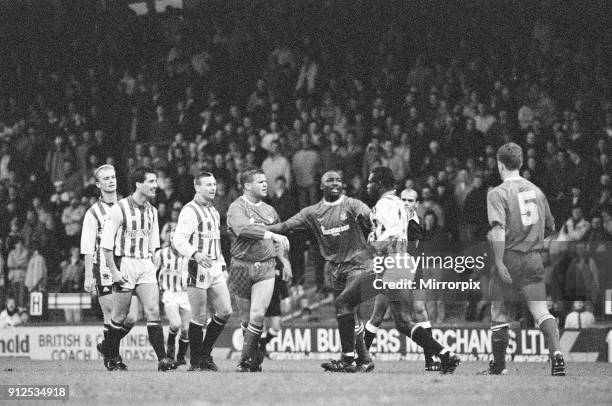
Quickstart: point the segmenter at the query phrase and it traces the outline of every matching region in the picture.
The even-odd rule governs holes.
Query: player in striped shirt
[[[289,248],[289,242],[285,236],[267,231],[265,227],[279,222],[279,217],[274,208],[262,201],[267,195],[266,175],[259,169],[248,169],[241,174],[240,179],[245,193],[230,205],[227,216],[227,223],[232,237],[230,270],[228,282],[236,298],[244,334],[244,340],[240,362],[237,368],[237,372],[260,372],[263,356],[258,350],[259,340],[263,330],[264,317],[273,293],[275,281],[276,256],[283,262],[283,280],[288,281],[291,277],[291,268],[286,255]]]
[[[106,354],[105,345],[111,318],[112,304],[112,276],[109,269],[106,265],[100,246],[101,237],[105,222],[109,217],[110,209],[117,201],[117,186],[115,168],[111,165],[106,164],[101,166],[94,171],[95,184],[100,191],[100,196],[98,200],[85,214],[81,237],[81,252],[84,256],[85,264],[85,276],[84,291],[96,294],[103,313],[104,327],[104,340],[98,344],[98,349],[104,357],[104,365],[108,366],[108,358]],[[138,301],[133,301],[129,312],[123,324],[122,335],[127,335],[137,319],[138,311]],[[119,367],[124,368],[125,364],[118,362]]]
[[[414,254],[414,250],[418,247],[419,241],[423,239],[423,230],[421,226],[422,221],[417,214],[416,210],[419,204],[418,197],[418,192],[413,189],[405,189],[400,194],[400,198],[404,203],[408,217],[408,227],[407,231],[408,247],[408,254]],[[384,315],[388,308],[388,299],[383,293],[376,296],[372,313],[365,327],[365,346],[369,349],[383,320]],[[411,311],[413,319],[430,335],[432,335],[431,324],[427,312],[425,304],[425,292],[421,289],[412,290]],[[434,361],[433,355],[426,351],[424,354],[426,371],[438,371],[440,368],[440,363]],[[423,268],[419,267],[415,274],[414,279],[417,282],[423,279]]]
[[[388,167],[374,167],[368,178],[367,190],[369,195],[377,201],[370,215],[372,227],[368,240],[376,252],[375,264],[383,265],[383,272],[372,271],[363,274],[347,287],[336,299],[336,305],[342,314],[352,314],[359,303],[364,301],[379,293],[385,294],[388,298],[390,307],[394,318],[397,330],[409,337],[426,351],[440,357],[441,361],[441,373],[453,373],[461,360],[447,348],[445,348],[426,332],[424,328],[405,316],[402,311],[403,305],[411,302],[411,293],[409,289],[379,289],[380,283],[375,284],[375,280],[391,281],[401,278],[410,270],[402,267],[395,259],[397,254],[404,255],[407,249],[408,235],[408,215],[403,202],[395,193],[395,183],[393,173]]]
[[[108,365],[115,370],[119,353],[122,326],[128,313],[134,292],[143,304],[147,323],[148,336],[158,359],[158,370],[163,371],[177,368],[175,362],[166,355],[162,327],[160,323],[159,304],[159,293],[155,267],[152,260],[153,253],[160,246],[159,227],[156,208],[150,203],[154,199],[157,186],[157,175],[151,168],[138,167],[131,178],[135,188],[132,195],[121,200],[111,208],[109,217],[103,231],[101,243],[106,263],[110,269],[113,281],[113,306],[108,338],[107,353],[111,358]]]
[[[188,328],[188,333],[191,350],[190,371],[218,371],[211,355],[212,348],[232,313],[231,300],[226,280],[226,264],[221,251],[220,228],[220,215],[212,205],[216,192],[216,180],[210,172],[201,172],[194,179],[195,196],[180,212],[176,230],[172,242],[177,251],[188,260],[188,270],[187,293],[192,309],[192,318]],[[211,302],[215,312],[206,328],[206,335],[202,338],[204,325],[207,319],[207,298]]]
[[[167,241],[166,246],[155,253],[153,261],[157,271],[159,287],[162,292],[162,302],[164,305],[164,310],[169,321],[169,332],[167,340],[167,347],[166,354],[174,360],[176,339],[180,330],[179,347],[176,359],[178,365],[184,365],[186,352],[189,346],[188,333],[189,322],[191,319],[191,307],[187,293],[187,279],[188,275],[187,266],[188,259],[182,256],[170,243],[174,233],[168,227],[165,240]]]

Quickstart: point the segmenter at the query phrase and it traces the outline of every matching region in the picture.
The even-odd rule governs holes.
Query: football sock
[[[444,347],[433,338],[425,329],[418,325],[417,325],[411,330],[410,337],[415,343],[423,348],[424,352],[429,353],[436,354],[440,354],[444,351]]]
[[[505,359],[506,351],[509,341],[509,325],[505,323],[495,325],[491,328],[492,332],[492,336],[491,336],[493,356],[495,364],[500,368],[505,368]]]
[[[188,335],[189,345],[191,349],[191,356],[190,360],[192,366],[198,363],[201,356],[201,352],[203,339],[203,325],[191,321],[189,325],[188,331]]]
[[[260,342],[264,344],[262,345],[266,345],[278,335],[278,331],[271,328],[270,328],[265,335],[262,335]]]
[[[560,351],[560,343],[559,332],[557,322],[552,315],[549,314],[542,317],[537,321],[540,329],[546,339],[547,345],[550,353],[553,354]]]
[[[206,329],[206,333],[203,341],[202,354],[203,357],[207,357],[210,356],[213,347],[218,337],[225,327],[226,321],[220,318],[216,315],[214,315],[208,325]]]
[[[115,358],[119,356],[119,350],[122,331],[123,329],[121,325],[111,320],[107,334],[107,341],[105,345],[105,349],[106,353],[109,358]]]
[[[160,321],[147,321],[147,329],[149,337],[149,340],[155,352],[158,359],[159,360],[166,357],[164,342],[163,330]]]
[[[170,328],[167,340],[167,350],[168,354],[167,354],[169,357],[174,358],[174,350],[176,341],[176,337],[178,332],[178,329],[174,329]]]
[[[379,327],[375,326],[369,321],[365,324],[364,341],[367,350],[369,350],[373,341],[376,336],[379,329]]]
[[[354,332],[355,324],[355,317],[353,313],[348,313],[337,317],[342,351],[345,360],[351,362],[354,360],[355,344],[355,336]]]
[[[110,327],[110,324],[104,324],[103,327],[103,339],[101,343],[104,350],[104,352],[106,352],[106,348],[108,336],[108,331]]]
[[[122,324],[121,329],[120,339],[123,339],[131,330],[133,326],[127,327],[124,324],[123,326]]]
[[[417,325],[421,326],[429,336],[433,337],[431,326],[431,323],[428,321],[423,322],[417,323]],[[424,348],[423,347],[424,352],[424,356],[426,364],[434,362],[433,361],[433,357],[435,354]]]
[[[241,328],[243,336],[244,337],[246,333],[249,323],[247,322],[242,321],[241,324]]]
[[[263,331],[263,325],[257,325],[253,323],[249,323],[244,336],[244,341],[241,356],[242,360],[250,359],[254,354],[257,349],[258,342],[260,338]]]
[[[365,329],[363,323],[360,322],[359,325],[355,326],[354,332],[355,336],[355,348],[358,359],[362,362],[370,362],[371,360],[368,350],[364,341],[364,333]]]
[[[179,344],[177,356],[177,360],[185,359],[185,355],[189,346],[189,341],[188,337],[183,337],[182,335],[179,339]]]

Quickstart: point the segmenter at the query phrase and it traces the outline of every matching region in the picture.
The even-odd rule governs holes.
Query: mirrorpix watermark
[[[424,274],[428,274],[430,270],[446,272],[450,271],[461,274],[468,270],[477,271],[483,270],[486,265],[487,252],[477,256],[467,255],[427,255],[423,253],[415,256],[405,252],[391,254],[384,256],[374,256],[373,261],[373,272],[379,276],[373,280],[373,287],[377,290],[453,290],[464,291],[481,289],[481,281],[470,278],[462,281],[441,281],[434,278],[425,277],[415,278],[418,269]]]

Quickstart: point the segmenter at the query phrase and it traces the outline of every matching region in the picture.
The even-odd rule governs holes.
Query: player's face
[[[267,196],[267,182],[265,174],[254,174],[251,182],[245,185],[250,192],[256,197],[263,198]]]
[[[214,199],[216,192],[217,186],[215,178],[212,175],[207,177],[201,177],[199,180],[199,184],[195,186],[197,194],[200,198],[206,201],[210,201]]]
[[[323,180],[322,188],[323,190],[324,196],[329,197],[337,198],[342,192],[342,179],[340,175],[336,172],[332,172],[327,174]]]
[[[403,201],[409,215],[412,215],[418,206],[417,195],[415,191],[403,191],[401,194],[401,200]]]
[[[374,175],[370,174],[368,178],[368,182],[366,188],[367,192],[370,197],[374,199],[378,199],[381,195],[379,183],[374,181]]]
[[[154,173],[148,173],[145,175],[145,179],[143,183],[137,183],[137,189],[145,196],[149,199],[154,199],[156,194],[156,190],[158,186],[157,181],[157,175]]]
[[[110,193],[116,192],[117,185],[116,178],[116,174],[114,169],[108,168],[106,169],[102,169],[98,174],[96,182],[96,186],[103,192]]]

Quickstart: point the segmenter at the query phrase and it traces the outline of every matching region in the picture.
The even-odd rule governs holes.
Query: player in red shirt
[[[495,258],[495,269],[490,283],[493,360],[485,373],[494,375],[505,374],[505,355],[509,340],[508,324],[509,318],[507,306],[522,293],[537,326],[546,338],[548,348],[551,354],[551,372],[553,376],[564,376],[566,372],[563,357],[560,350],[559,332],[556,320],[548,311],[545,287],[543,278],[544,272],[540,251],[543,246],[543,240],[554,231],[554,220],[545,196],[539,188],[518,175],[523,163],[523,156],[521,147],[514,143],[507,143],[499,148],[497,153],[498,169],[503,182],[488,193],[487,200],[488,221],[492,228],[489,235]]]
[[[329,268],[334,295],[338,296],[346,287],[361,274],[369,270],[371,260],[361,225],[369,218],[370,210],[362,201],[342,195],[342,178],[337,171],[329,171],[322,176],[321,187],[324,196],[320,202],[305,208],[285,222],[267,227],[270,232],[286,233],[292,230],[310,229],[317,240],[321,253]],[[364,342],[364,326],[356,313],[342,315],[337,307],[338,321],[344,363],[334,360],[321,364],[325,370],[335,372],[371,372],[374,366]],[[358,356],[355,364],[355,350]]]
[[[263,331],[264,316],[270,303],[274,288],[276,261],[277,256],[283,263],[283,280],[288,281],[291,277],[291,268],[285,252],[289,250],[289,243],[286,237],[266,230],[265,226],[279,223],[279,217],[274,208],[262,201],[267,195],[266,175],[259,169],[248,169],[241,174],[240,179],[245,193],[230,205],[227,215],[227,224],[232,238],[230,267],[228,285],[235,295],[244,334],[244,341],[241,358],[237,368],[237,372],[260,372],[263,356],[258,349],[259,340]]]

